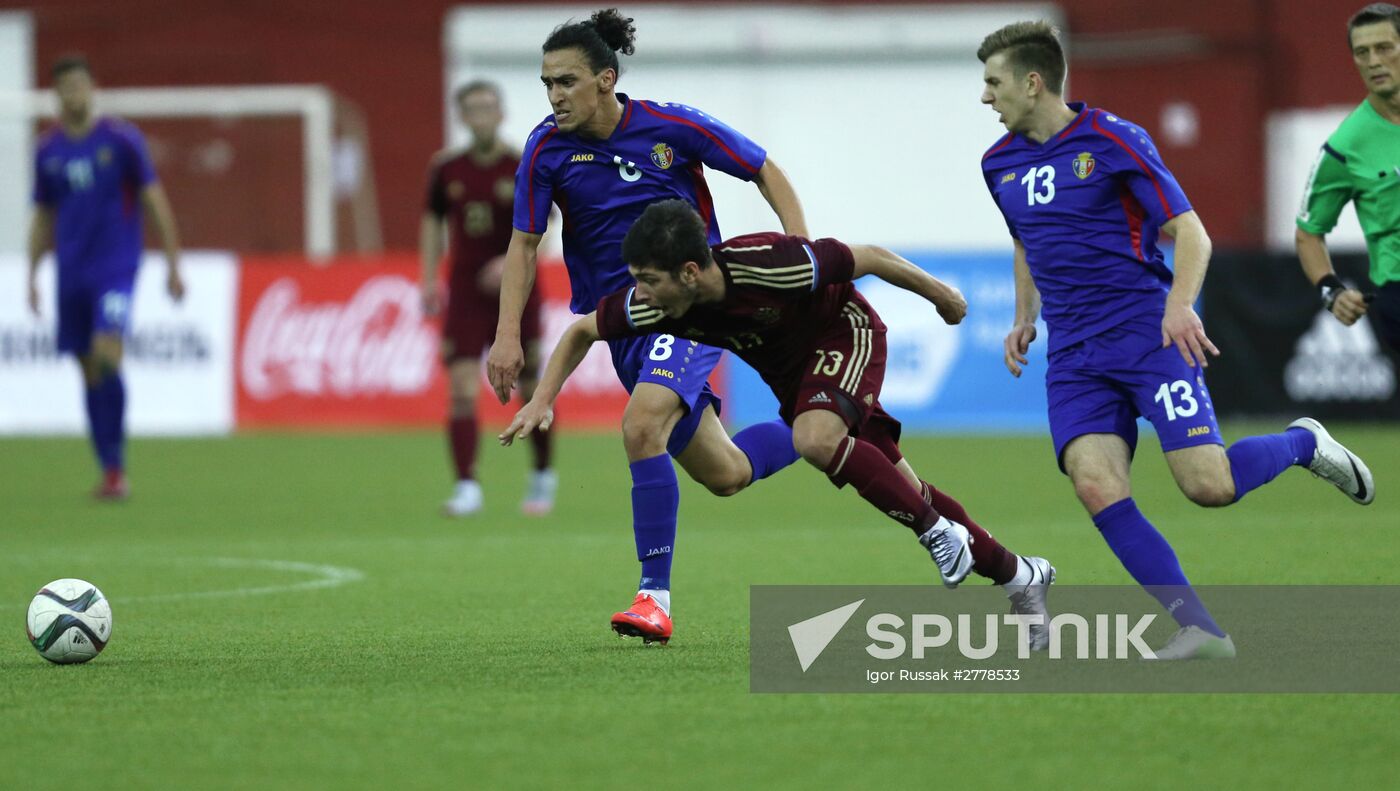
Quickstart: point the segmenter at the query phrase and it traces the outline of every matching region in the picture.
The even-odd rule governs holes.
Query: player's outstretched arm
[[[185,289],[179,264],[180,248],[177,225],[167,196],[159,182],[151,182],[142,189],[140,195],[144,211],[152,219],[162,244],[168,265],[167,280],[167,291],[172,299],[178,302],[184,297]]]
[[[794,187],[784,171],[769,156],[754,177],[754,182],[779,219],[785,234],[809,238],[803,208]]]
[[[1025,247],[1019,240],[1015,240],[1013,263],[1015,298],[1015,314],[1012,328],[1004,340],[1004,363],[1011,374],[1019,378],[1024,366],[1028,364],[1027,356],[1030,344],[1037,336],[1035,322],[1040,312],[1041,305],[1039,292],[1035,285],[1028,266]]]
[[[523,310],[535,280],[538,250],[543,235],[524,232],[517,229],[513,231],[506,255],[501,284],[498,325],[495,338],[489,353],[487,363],[488,379],[500,403],[506,404],[524,364],[524,355],[520,337]]]
[[[1208,366],[1207,353],[1218,357],[1220,352],[1207,336],[1200,319],[1193,307],[1204,280],[1211,252],[1211,242],[1197,214],[1193,211],[1186,211],[1163,224],[1162,229],[1176,240],[1173,284],[1168,296],[1162,324],[1162,348],[1175,345],[1189,366]]]
[[[53,212],[45,205],[36,205],[30,226],[28,238],[28,254],[29,260],[27,297],[28,305],[35,316],[41,315],[37,281],[37,271],[44,254],[52,247],[53,237]]]
[[[933,304],[946,324],[958,324],[967,312],[966,300],[958,289],[934,277],[909,261],[882,247],[870,245],[850,245],[854,261],[853,279],[869,274],[895,286],[919,295]]]
[[[1367,305],[1364,295],[1359,290],[1348,288],[1336,275],[1324,237],[1298,228],[1295,232],[1295,247],[1304,272],[1310,283],[1320,290],[1325,300],[1330,299],[1331,303],[1327,307],[1334,316],[1345,325],[1351,326],[1366,313]]]
[[[578,319],[563,334],[551,355],[531,401],[519,410],[510,424],[498,437],[501,444],[509,446],[517,439],[524,439],[535,429],[548,430],[553,421],[553,405],[567,379],[583,360],[592,344],[600,339],[596,311]]]

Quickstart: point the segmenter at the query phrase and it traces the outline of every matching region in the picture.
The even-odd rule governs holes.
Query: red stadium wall
[[[3,0],[0,4],[33,12],[40,71],[59,54],[77,49],[89,55],[102,82],[111,86],[278,83],[322,83],[357,105],[367,116],[386,247],[409,250],[414,244],[427,158],[441,143],[442,22],[447,8],[468,3],[428,0],[407,3],[384,0],[305,0],[295,3],[264,0],[84,0]],[[1344,21],[1362,0],[1131,0],[1061,0],[1075,38],[1071,78],[1073,93],[1141,122],[1157,135],[1164,105],[1188,102],[1200,118],[1199,137],[1189,144],[1162,144],[1163,152],[1208,223],[1218,245],[1262,246],[1264,161],[1262,120],[1274,108],[1355,103],[1362,91],[1344,46]],[[227,247],[227,241],[203,238],[203,227],[190,227],[190,243]]]

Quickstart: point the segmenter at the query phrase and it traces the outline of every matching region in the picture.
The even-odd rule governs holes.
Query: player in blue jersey
[[[695,207],[706,221],[710,243],[722,240],[704,173],[705,166],[755,184],[772,207],[787,234],[807,236],[801,205],[790,182],[762,147],[707,114],[683,105],[634,99],[616,92],[619,53],[632,54],[635,29],[615,8],[555,29],[544,44],[541,76],[553,111],[528,137],[517,176],[514,227],[503,275],[499,324],[488,360],[488,378],[504,404],[524,364],[519,338],[522,308],[533,283],[537,251],[552,203],[562,210],[564,255],[572,286],[571,308],[575,313],[590,314],[600,299],[632,282],[621,252],[622,237],[647,206],[664,199],[681,199]],[[623,419],[623,438],[631,469],[634,538],[642,572],[638,594],[629,610],[614,615],[613,627],[626,634],[638,620],[670,633],[670,574],[679,497],[677,480],[668,453],[696,480],[717,494],[729,495],[797,460],[789,428],[780,419],[747,428],[730,440],[717,417],[719,401],[705,383],[721,354],[721,350],[665,334],[611,341],[610,348],[618,377],[631,394]]]
[[[1066,64],[1056,30],[1043,22],[1020,22],[987,36],[977,54],[985,65],[982,101],[996,111],[1009,132],[986,153],[982,162],[985,181],[1015,241],[1016,316],[1005,342],[1005,365],[1019,377],[1042,310],[1049,331],[1047,383],[1050,427],[1058,460],[1107,543],[1136,581],[1158,598],[1182,627],[1158,656],[1162,658],[1233,657],[1235,648],[1191,589],[1170,545],[1139,511],[1131,496],[1129,474],[1140,415],[1153,424],[1176,482],[1190,500],[1204,506],[1227,506],[1296,464],[1328,480],[1359,504],[1371,503],[1375,487],[1366,466],[1309,417],[1297,420],[1283,433],[1242,439],[1225,450],[1202,374],[1209,355],[1218,355],[1193,307],[1208,265],[1211,244],[1203,226],[1144,129],[1108,112],[1062,100]],[[1159,231],[1176,239],[1174,274],[1157,245]]]
[[[95,115],[92,102],[93,82],[87,62],[78,56],[58,60],[51,72],[60,107],[59,124],[40,137],[35,157],[34,194],[35,209],[29,235],[29,305],[38,316],[41,301],[36,282],[37,269],[45,253],[52,248],[57,262],[58,350],[78,357],[86,389],[86,407],[91,440],[104,475],[95,495],[101,499],[120,500],[129,494],[124,469],[124,422],[126,393],[120,369],[124,335],[129,328],[132,291],[142,249],[142,213],[149,213],[156,225],[168,262],[167,291],[179,301],[185,292],[178,261],[179,247],[173,215],[139,131],[126,121]]]

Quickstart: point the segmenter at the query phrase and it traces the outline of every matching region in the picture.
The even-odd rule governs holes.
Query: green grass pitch
[[[61,778],[96,788],[424,788],[658,785],[682,787],[1089,788],[1377,788],[1392,783],[1400,701],[1385,695],[755,695],[748,693],[747,610],[749,584],[934,584],[935,570],[908,533],[802,464],[732,499],[718,499],[685,482],[674,577],[677,634],[670,646],[646,648],[611,635],[606,618],[631,600],[635,579],[626,467],[618,437],[564,435],[557,441],[561,491],[555,516],[536,521],[517,515],[527,452],[484,446],[481,465],[488,510],[473,520],[449,521],[436,514],[448,487],[443,439],[426,432],[376,435],[244,435],[218,440],[136,440],[129,451],[134,497],[116,507],[87,500],[95,475],[84,441],[0,439],[0,750],[0,788],[40,788]],[[1400,468],[1400,430],[1353,424],[1333,428],[1375,470],[1381,496],[1368,509],[1296,469],[1229,510],[1200,510],[1177,494],[1151,436],[1144,439],[1135,475],[1137,501],[1171,540],[1196,584],[1400,584],[1400,517],[1388,472]],[[1057,472],[1046,438],[926,437],[905,442],[915,469],[962,499],[974,515],[1014,550],[1051,557],[1064,585],[1128,582]],[[115,638],[103,655],[85,666],[51,667],[23,639],[24,608],[39,585],[67,575],[97,583],[113,602]],[[316,578],[294,563],[345,568],[345,584],[262,595],[218,595],[219,591],[292,585]],[[1226,423],[1231,437],[1269,428]]]

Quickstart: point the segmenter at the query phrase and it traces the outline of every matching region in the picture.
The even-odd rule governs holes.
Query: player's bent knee
[[[701,482],[711,494],[721,497],[731,497],[746,488],[749,482],[747,477],[736,472],[731,474],[709,478]]]
[[[1130,491],[1128,487],[1116,481],[1093,478],[1075,480],[1074,485],[1076,495],[1085,508],[1092,514],[1096,514],[1109,506],[1130,496]]]
[[[647,458],[665,453],[667,449],[667,440],[666,421],[657,419],[651,413],[628,411],[624,413],[622,428],[624,446],[630,458],[635,459]]]
[[[1235,488],[1232,480],[1198,479],[1182,482],[1181,488],[1186,497],[1194,503],[1204,507],[1222,507],[1232,504],[1235,499]]]
[[[802,458],[820,469],[825,469],[835,455],[838,447],[845,434],[816,430],[805,430],[799,427],[793,434],[794,448]]]
[[[450,400],[450,413],[453,418],[466,418],[474,416],[476,412],[476,399],[473,397],[453,396]]]

